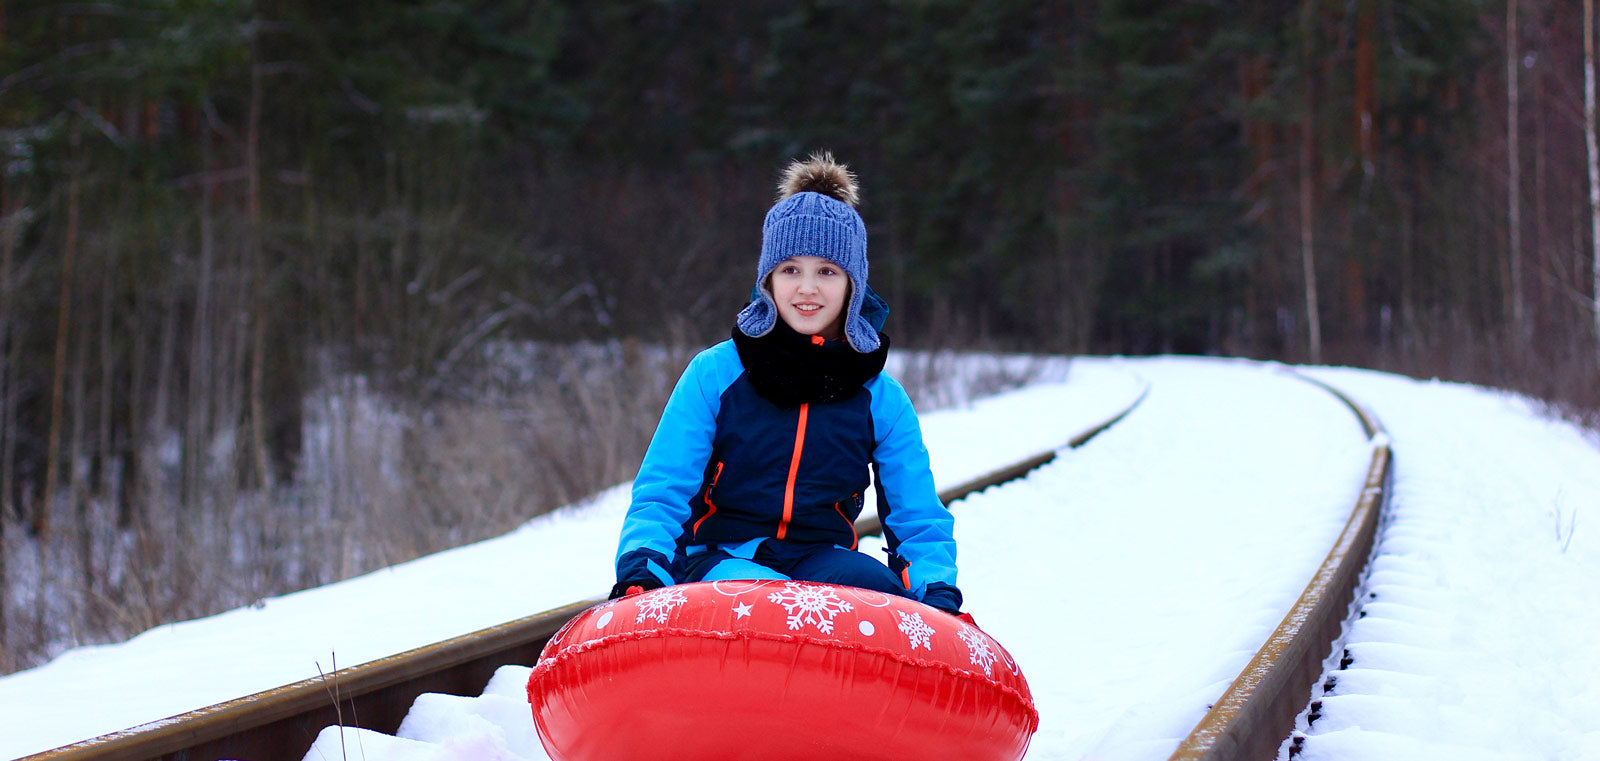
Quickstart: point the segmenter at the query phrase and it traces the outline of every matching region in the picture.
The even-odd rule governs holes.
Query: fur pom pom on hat
[[[777,202],[768,212],[764,220],[762,247],[758,261],[755,293],[750,304],[739,313],[736,325],[747,336],[760,337],[771,331],[779,318],[776,305],[764,282],[777,265],[793,256],[819,256],[839,266],[850,278],[852,289],[845,320],[845,338],[856,352],[874,352],[880,344],[878,331],[862,314],[862,306],[870,291],[867,285],[868,266],[865,224],[854,208],[860,199],[855,178],[845,165],[836,162],[830,153],[812,154],[806,161],[793,161],[782,174]]]

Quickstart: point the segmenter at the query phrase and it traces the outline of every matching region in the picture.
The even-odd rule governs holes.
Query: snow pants
[[[774,539],[762,540],[749,558],[739,556],[740,547],[731,551],[713,545],[702,548],[691,548],[690,553],[680,559],[673,573],[681,582],[756,579],[801,580],[852,586],[909,598],[910,593],[886,565],[864,553],[835,545],[788,542]]]

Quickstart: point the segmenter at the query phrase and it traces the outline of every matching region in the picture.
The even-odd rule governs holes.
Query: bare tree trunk
[[[116,469],[111,464],[115,457],[112,396],[116,369],[113,335],[113,308],[114,304],[113,263],[108,261],[101,269],[102,274],[99,331],[100,372],[98,394],[97,434],[95,444],[92,490],[102,495],[112,495],[116,486],[114,482]]]
[[[1310,345],[1310,363],[1319,365],[1322,360],[1322,340],[1319,315],[1315,261],[1314,173],[1314,60],[1311,48],[1314,27],[1312,13],[1314,6],[1311,0],[1306,0],[1302,7],[1301,30],[1303,37],[1303,78],[1304,120],[1300,150],[1300,197],[1301,263],[1304,282],[1305,304]]]
[[[1358,9],[1356,53],[1356,120],[1355,127],[1364,176],[1371,178],[1375,173],[1376,150],[1375,127],[1375,112],[1377,107],[1375,75],[1375,35],[1376,9],[1374,0],[1361,0]]]
[[[1585,124],[1589,186],[1589,201],[1591,221],[1591,247],[1593,251],[1593,274],[1592,308],[1597,345],[1600,345],[1600,157],[1597,153],[1596,122],[1596,81],[1594,0],[1584,0],[1583,9],[1584,26]],[[1596,356],[1600,360],[1600,348],[1596,348]]]
[[[1399,281],[1399,307],[1394,335],[1398,336],[1401,355],[1406,351],[1404,342],[1412,337],[1415,324],[1415,305],[1417,301],[1415,279],[1416,259],[1416,200],[1415,193],[1401,192],[1400,197],[1399,222],[1400,226],[1399,245],[1400,251],[1398,271]],[[1421,177],[1417,167],[1400,169],[1411,175],[1413,182],[1420,184]]]
[[[213,292],[215,285],[215,202],[217,187],[211,127],[207,118],[200,135],[203,178],[199,219],[199,262],[189,357],[189,379],[184,407],[183,467],[181,489],[183,506],[192,512],[200,507],[200,486],[204,478],[207,434],[211,427],[211,403],[218,370],[226,365],[217,361],[214,337]]]
[[[256,476],[255,485],[270,488],[273,477],[267,453],[266,438],[267,423],[263,395],[267,311],[265,307],[265,293],[268,279],[262,253],[260,178],[261,172],[259,150],[262,98],[262,64],[260,58],[260,38],[258,30],[252,36],[251,95],[247,128],[246,157],[248,184],[248,257],[250,273],[256,284],[251,290],[251,341],[249,397],[249,444]]]
[[[124,432],[114,450],[120,460],[120,476],[117,488],[116,527],[125,530],[132,528],[136,517],[135,499],[139,494],[143,481],[141,448],[145,423],[146,379],[151,327],[147,325],[145,306],[137,302],[132,308],[128,330],[131,345],[128,361],[128,386],[125,390],[125,416],[122,421]]]
[[[1355,71],[1355,109],[1354,128],[1361,169],[1360,189],[1349,211],[1348,250],[1343,258],[1344,270],[1342,278],[1335,278],[1334,283],[1343,283],[1344,311],[1342,322],[1346,332],[1362,338],[1368,336],[1369,317],[1367,287],[1370,277],[1381,277],[1382,268],[1378,267],[1380,243],[1371,193],[1377,170],[1375,123],[1378,105],[1376,82],[1376,0],[1359,0],[1356,10]],[[1364,238],[1366,255],[1357,254]]]
[[[92,595],[95,587],[91,570],[93,554],[91,497],[87,492],[84,476],[87,470],[84,466],[87,453],[86,431],[89,406],[87,402],[87,380],[91,339],[88,324],[81,324],[79,330],[80,335],[74,343],[72,365],[70,373],[71,397],[70,411],[71,423],[70,439],[67,448],[67,505],[71,507],[72,524],[67,529],[77,531],[78,547],[78,569],[82,576],[82,595],[75,600],[73,606],[78,609],[66,613],[69,620],[78,621],[84,613],[80,602]]]
[[[33,516],[32,532],[43,541],[50,531],[50,513],[58,478],[65,374],[71,313],[73,268],[76,257],[79,209],[79,174],[75,157],[69,181],[67,220],[59,293],[57,329],[51,392],[49,426],[45,456],[46,470],[43,501],[37,506]]]
[[[12,326],[14,306],[12,277],[14,253],[18,236],[17,228],[21,223],[21,215],[13,213],[13,207],[21,208],[21,204],[13,204],[3,173],[0,173],[0,369],[0,416],[0,522],[21,518],[20,505],[16,503],[15,462],[16,442],[19,431],[16,422],[17,403],[15,398],[17,365]]]
[[[12,307],[11,294],[12,259],[15,247],[14,219],[11,214],[11,200],[4,174],[0,172],[0,243],[0,368],[0,409],[0,643],[9,641],[9,608],[10,592],[8,566],[9,556],[6,551],[6,530],[15,515],[12,502],[14,443],[17,433],[14,417],[15,404],[12,398],[14,386],[13,378],[15,363],[9,347],[10,324]],[[14,648],[8,647],[0,649],[0,673],[10,673],[16,666],[10,653]],[[3,0],[0,0],[0,40],[4,39]]]
[[[1534,80],[1532,119],[1532,187],[1533,240],[1523,242],[1531,247],[1537,263],[1538,253],[1553,245],[1549,227],[1548,181],[1549,173],[1549,117],[1553,109],[1549,99],[1548,76],[1536,76]],[[1539,287],[1539,279],[1535,278],[1533,287],[1527,295],[1531,302],[1529,309],[1535,315],[1543,313],[1547,310],[1548,297],[1546,291]]]
[[[1508,0],[1506,26],[1507,150],[1508,223],[1509,241],[1506,299],[1506,316],[1510,321],[1514,336],[1521,337],[1524,323],[1524,308],[1522,288],[1523,257],[1521,232],[1521,202],[1520,131],[1519,127],[1520,103],[1519,71],[1521,66],[1519,48],[1518,0]]]
[[[176,362],[179,340],[178,295],[179,285],[174,278],[165,282],[160,313],[160,336],[158,340],[156,376],[152,397],[154,407],[148,417],[138,421],[142,427],[137,448],[158,451],[170,421],[174,400],[178,396]],[[145,527],[153,525],[155,517],[148,512],[158,504],[168,504],[172,500],[160,498],[161,492],[172,488],[162,477],[158,467],[149,467],[150,460],[141,459],[140,482],[144,484],[144,492],[138,496],[139,519]],[[176,271],[185,266],[175,255],[172,269]]]

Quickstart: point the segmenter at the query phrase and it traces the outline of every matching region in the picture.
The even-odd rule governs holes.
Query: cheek
[[[775,297],[781,293],[782,287],[778,278],[774,275],[769,275],[766,279],[761,282],[761,287],[766,293]]]
[[[849,279],[842,277],[828,283],[827,294],[830,300],[836,302],[845,300],[849,297],[850,291]]]

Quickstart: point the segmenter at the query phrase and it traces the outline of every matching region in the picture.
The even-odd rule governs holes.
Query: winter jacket
[[[760,541],[774,539],[857,547],[854,521],[859,515],[871,473],[878,489],[878,509],[891,555],[890,564],[917,600],[933,588],[957,585],[952,517],[937,496],[917,416],[903,387],[886,373],[877,373],[855,396],[784,409],[755,393],[733,341],[724,341],[698,354],[684,372],[669,400],[633,485],[632,502],[622,532],[617,559],[618,580],[654,578],[671,585],[673,562],[710,544],[748,558]]]

